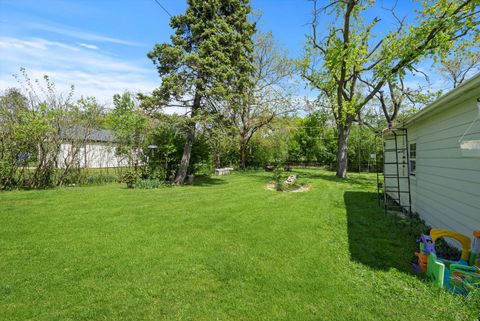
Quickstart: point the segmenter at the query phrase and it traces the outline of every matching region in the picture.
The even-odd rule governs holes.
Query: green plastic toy
[[[444,230],[432,229],[429,236],[422,235],[420,240],[420,253],[416,253],[419,259],[419,263],[414,265],[417,271],[424,271],[436,286],[440,288],[446,288],[454,293],[463,294],[465,295],[474,290],[480,290],[480,270],[479,266],[480,248],[480,231],[474,231],[474,239],[473,246],[470,250],[470,238],[459,233]],[[458,261],[452,261],[437,257],[434,245],[435,240],[443,236],[451,237],[461,241],[463,247],[462,252],[462,258]],[[426,269],[422,269],[425,265],[426,260]],[[422,244],[427,242],[429,244]]]

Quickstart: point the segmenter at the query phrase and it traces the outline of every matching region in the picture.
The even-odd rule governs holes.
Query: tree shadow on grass
[[[358,262],[375,269],[380,270],[388,270],[392,267],[404,272],[411,273],[411,263],[414,253],[418,247],[416,243],[416,229],[407,222],[389,215],[385,215],[383,211],[376,202],[376,193],[357,191],[345,191],[344,198],[347,214],[348,241],[352,261]]]
[[[214,177],[204,176],[195,176],[193,183],[194,186],[198,186],[205,187],[219,185],[228,184],[228,182],[226,180]]]

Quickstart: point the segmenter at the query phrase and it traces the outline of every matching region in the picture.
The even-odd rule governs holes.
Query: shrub
[[[134,188],[138,180],[138,175],[136,171],[132,169],[129,169],[125,171],[122,176],[122,182],[126,183],[128,189],[129,188]]]
[[[146,177],[142,177],[145,179],[155,180],[162,181],[162,182],[166,180],[166,172],[165,168],[161,167],[156,167],[154,168],[152,167],[148,169]]]
[[[194,165],[194,171],[195,175],[200,176],[211,176],[213,169],[212,164],[208,163],[198,163]]]
[[[161,180],[155,179],[141,179],[136,183],[135,187],[141,189],[153,189],[165,186],[165,182]]]
[[[273,170],[273,178],[275,183],[275,187],[277,191],[282,191],[284,186],[283,185],[283,175],[284,171],[282,168],[278,167],[277,168]]]

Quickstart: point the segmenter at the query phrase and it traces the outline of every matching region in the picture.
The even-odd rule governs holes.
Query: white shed
[[[385,187],[389,196],[406,208],[420,215],[431,227],[453,230],[470,236],[473,230],[480,228],[480,73],[466,82],[446,94],[407,120],[403,125],[386,134],[384,144],[384,163]]]
[[[62,131],[61,134],[62,142],[57,155],[57,166],[60,168],[65,168],[66,164],[74,162],[78,166],[84,168],[110,168],[128,166],[128,162],[126,158],[116,154],[117,143],[112,132],[108,130],[101,129],[93,130],[88,130],[80,126],[76,126]],[[131,152],[139,165],[141,161],[136,159],[139,152]]]

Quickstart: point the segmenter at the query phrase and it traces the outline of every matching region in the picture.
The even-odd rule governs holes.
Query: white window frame
[[[410,141],[408,150],[409,156],[409,162],[408,166],[409,170],[409,174],[410,176],[415,177],[416,175],[416,170],[417,150],[417,143],[415,142],[411,142]]]

